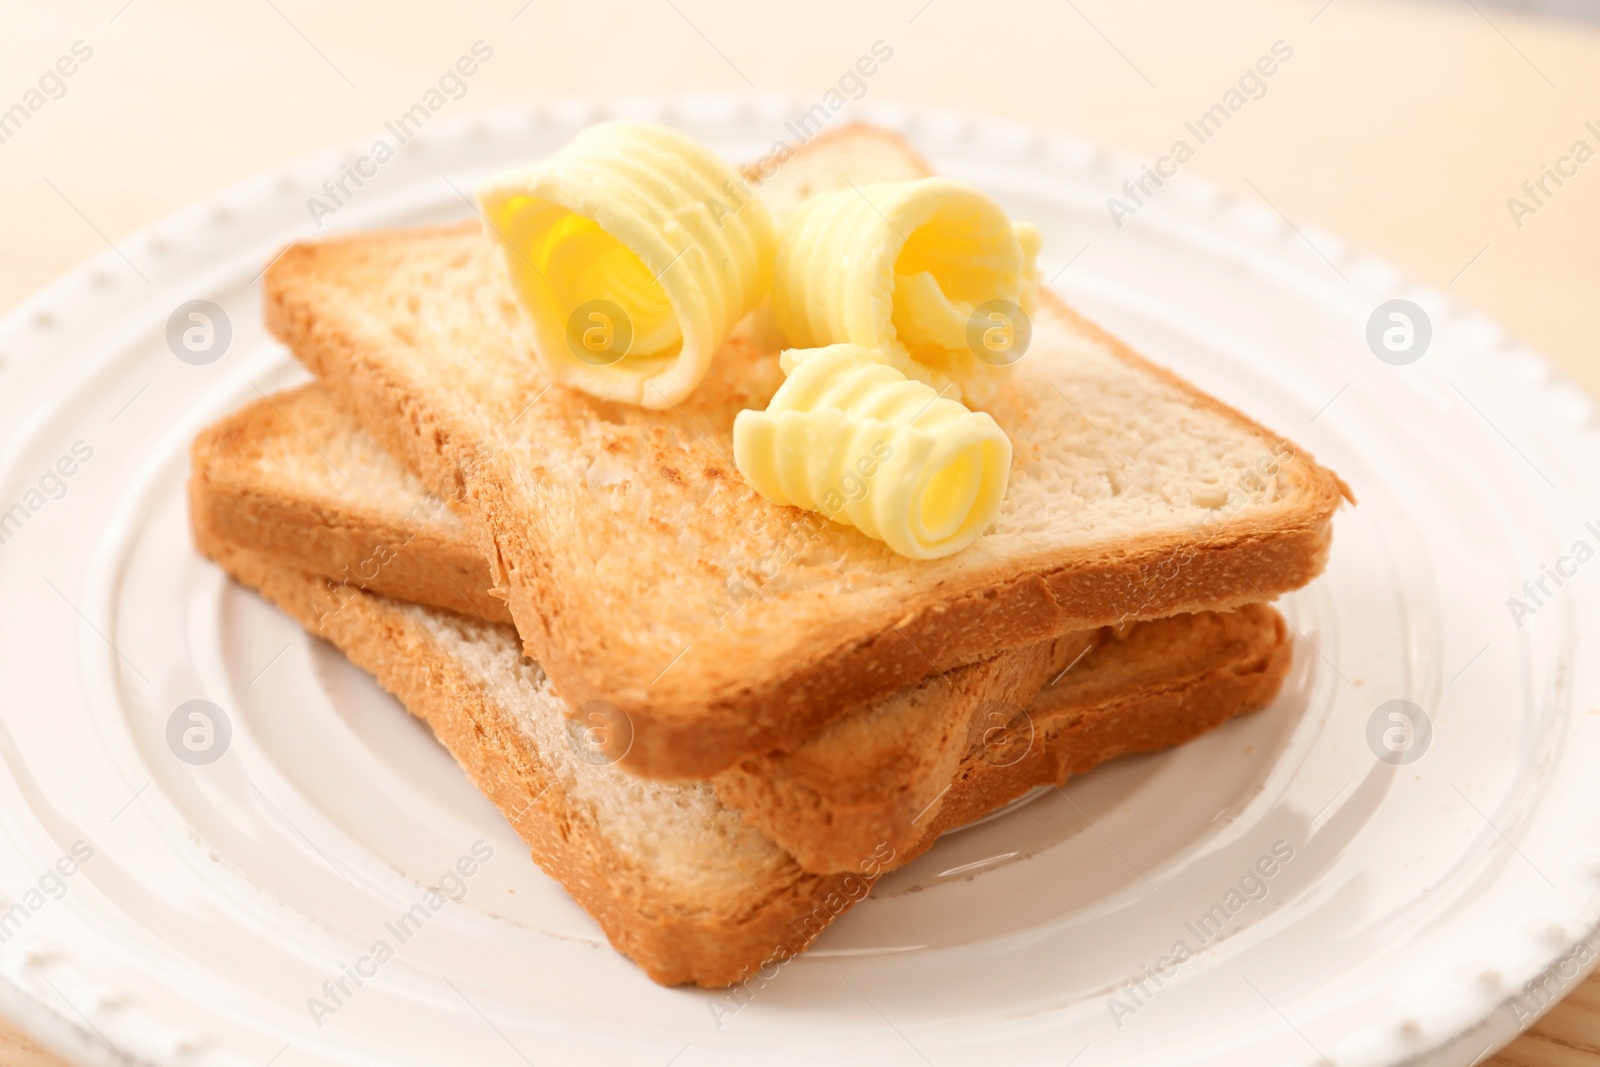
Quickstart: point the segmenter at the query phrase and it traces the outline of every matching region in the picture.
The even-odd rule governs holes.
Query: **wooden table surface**
[[[80,0],[0,9],[0,111],[81,41],[92,52],[53,98],[0,144],[0,201],[8,205],[0,270],[0,314],[67,267],[198,197],[303,152],[365,136],[410,106],[476,40],[495,50],[448,113],[512,103],[705,90],[776,90],[813,103],[879,40],[894,51],[867,83],[865,100],[1000,116],[1155,159],[1279,40],[1294,56],[1186,169],[1367,249],[1499,320],[1593,392],[1600,393],[1600,161],[1588,162],[1532,205],[1523,188],[1583,141],[1600,150],[1600,30],[1588,25],[1528,18],[1491,2],[1363,0],[1016,0],[1003,6],[962,0],[809,0],[786,9],[721,0],[469,0],[415,7],[365,0],[329,5],[300,0],[214,5],[191,0]],[[1592,979],[1490,1063],[1523,1067],[1600,1065],[1600,979]],[[15,1032],[0,1031],[0,1064],[55,1064]],[[1513,213],[1512,196],[1535,209]]]

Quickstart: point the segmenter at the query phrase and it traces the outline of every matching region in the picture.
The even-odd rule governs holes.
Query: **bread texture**
[[[1093,652],[1035,712],[998,758],[977,753],[962,762],[946,802],[915,844],[902,852],[881,841],[843,873],[815,875],[723,803],[709,783],[656,783],[586,759],[568,732],[564,706],[544,672],[524,655],[511,627],[348,588],[340,611],[323,608],[333,582],[228,542],[206,526],[206,510],[191,510],[196,547],[317,634],[331,641],[424,721],[528,844],[536,864],[561,883],[596,920],[610,941],[660,984],[730,985],[801,951],[834,919],[865,897],[878,877],[928,848],[938,835],[1116,754],[1181,744],[1229,717],[1269,702],[1287,668],[1289,646],[1276,613],[1264,606],[1216,618],[1215,628],[1176,620],[1134,628],[1154,636],[1114,659],[1118,680],[1103,678]],[[1171,669],[1210,655],[1210,667],[1194,673]]]
[[[329,580],[317,605],[321,617],[342,610],[354,591],[363,590],[503,622],[510,620],[503,601],[490,594],[488,568],[450,507],[401,467],[320,386],[310,385],[263,398],[201,432],[192,447],[190,500],[196,523],[228,542]],[[1003,652],[894,692],[835,718],[791,749],[744,757],[710,779],[720,798],[793,856],[804,870],[825,873],[851,871],[880,844],[903,854],[915,846],[950,795],[950,782],[969,753],[988,761],[1007,758],[1015,740],[1015,723],[1047,684],[1069,685],[1075,668],[1097,649],[1125,647],[1109,626]],[[1190,662],[1171,661],[1170,675],[1187,679],[1219,662],[1254,664],[1269,658],[1261,648],[1254,657],[1182,636],[1186,626],[1229,629],[1244,640],[1281,637],[1261,613],[1232,618],[1204,614],[1162,628],[1174,649],[1196,648]],[[1098,674],[1117,669],[1113,650],[1089,660]]]
[[[909,561],[854,530],[760,498],[731,463],[731,422],[742,408],[763,408],[782,379],[769,315],[753,314],[719,355],[696,393],[665,412],[609,403],[548,382],[532,355],[490,246],[473,225],[353,236],[289,247],[265,274],[266,323],[386,448],[440,496],[456,502],[531,657],[541,662],[570,706],[601,698],[621,706],[634,726],[627,767],[651,778],[704,779],[753,754],[794,749],[831,719],[935,675],[1011,650],[1114,624],[1266,600],[1311,581],[1326,563],[1331,517],[1348,490],[1300,449],[1140,357],[1048,295],[1040,300],[1030,349],[988,409],[1013,440],[1010,492],[992,529],[967,550],[939,561]],[[839,162],[837,140],[809,145],[783,166],[825,182],[874,180]],[[906,154],[901,170],[922,167]]]

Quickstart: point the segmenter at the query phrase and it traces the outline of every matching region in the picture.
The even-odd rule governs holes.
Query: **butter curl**
[[[1006,494],[1012,449],[1010,441],[990,415],[972,411],[885,363],[880,355],[849,343],[815,349],[786,351],[780,359],[788,376],[765,411],[742,410],[733,423],[735,465],[757,492],[773,502],[814,510],[886,543],[893,551],[914,559],[934,559],[955,553],[976,540],[991,524]]]
[[[688,397],[739,320],[757,304],[769,288],[776,233],[769,212],[734,169],[697,141],[664,126],[621,121],[591,125],[547,160],[487,181],[476,193],[489,238],[498,245],[535,354],[552,378],[604,398],[654,408],[668,407]]]
[[[988,402],[1025,349],[1037,294],[1038,231],[1028,223],[1014,224],[991,197],[970,185],[945,177],[870,184],[816,197],[798,206],[779,235],[773,282],[773,309],[790,343],[805,348],[845,342],[863,346],[905,374],[976,406]]]

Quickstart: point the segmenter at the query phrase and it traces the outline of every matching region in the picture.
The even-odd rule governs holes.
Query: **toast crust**
[[[1311,581],[1325,566],[1333,514],[1349,489],[1300,450],[1135,354],[1046,293],[1041,296],[1030,352],[989,410],[1013,438],[1015,461],[1007,508],[987,535],[964,552],[929,564],[903,560],[856,532],[765,501],[744,485],[730,462],[732,417],[741,409],[763,407],[781,380],[769,315],[753,314],[719,355],[696,393],[668,412],[605,403],[548,381],[529,352],[490,247],[470,225],[346,237],[288,248],[264,276],[266,323],[392,453],[444,497],[458,500],[527,648],[573,705],[604,698],[628,712],[635,735],[627,766],[640,775],[668,779],[703,779],[748,754],[792,747],[843,711],[992,654],[1099,626],[1266,600]],[[1032,529],[1082,492],[1106,498],[1102,485],[1056,485],[1050,463],[1074,451],[1091,457],[1110,497],[1129,495],[1124,450],[1082,411],[1092,374],[1111,375],[1182,412],[1176,433],[1225,435],[1272,462],[1272,475],[1245,492],[1246,506],[1213,522],[1183,526],[1150,503],[1145,524],[1090,539],[1039,537]],[[819,166],[809,144],[787,168]],[[1236,480],[1245,464],[1236,458],[1217,477]]]
[[[779,841],[811,872],[846,872],[880,840],[915,853],[931,825],[935,834],[972,821],[1017,795],[1017,788],[1058,784],[1118,755],[1162,749],[1198,736],[1236,714],[1271,703],[1292,665],[1292,644],[1281,616],[1267,605],[1251,604],[1232,612],[1198,612],[1062,640],[1045,656],[1013,660],[1002,669],[982,673],[970,666],[957,684],[980,687],[984,695],[973,704],[943,704],[943,687],[927,687],[927,709],[895,721],[922,732],[914,746],[874,730],[870,717],[856,713],[837,720],[797,750],[744,759],[711,779],[721,799],[774,841]],[[910,760],[924,765],[917,774],[900,766]]]
[[[1292,667],[1293,644],[1282,616],[1266,605],[1253,605],[1234,613],[1210,613],[1212,630],[1204,639],[1226,650],[1220,659],[1204,662],[1194,648],[1171,645],[1185,616],[1137,626],[1146,653],[1165,646],[1138,687],[1112,695],[1092,681],[1074,696],[1065,693],[1042,700],[1027,728],[1034,740],[1013,765],[994,759],[964,759],[949,794],[919,852],[931,846],[936,836],[987,815],[1036,787],[1064,785],[1070,776],[1086,772],[1117,756],[1159,751],[1192,741],[1240,714],[1258,710],[1272,703]],[[1093,680],[1098,662],[1078,677]],[[1108,644],[1100,652],[1115,654]]]

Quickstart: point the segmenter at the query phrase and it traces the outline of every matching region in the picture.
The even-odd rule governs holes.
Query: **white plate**
[[[1600,689],[1595,651],[1600,563],[1586,563],[1518,627],[1506,602],[1580,540],[1600,548],[1600,445],[1594,405],[1490,323],[1272,210],[1179,178],[1118,230],[1104,203],[1138,167],[1077,142],[999,126],[879,111],[867,117],[904,128],[943,171],[978,182],[1044,230],[1048,277],[1070,300],[1152,356],[1310,449],[1349,480],[1362,504],[1340,514],[1328,575],[1284,604],[1300,636],[1294,675],[1274,707],[1166,755],[1120,761],[986,824],[954,835],[880,888],[734,1013],[728,994],[657,988],[610,948],[430,737],[362,674],[191,552],[183,499],[187,441],[217,416],[303,375],[259,329],[257,273],[281,243],[310,231],[306,200],[369,144],[299,162],[171,218],[66,277],[0,325],[0,512],[22,501],[26,518],[0,548],[0,861],[10,918],[0,950],[3,1008],[81,1063],[268,1064],[599,1062],[659,1064],[1072,1062],[1077,1064],[1468,1063],[1538,1010],[1523,986],[1551,967],[1549,989],[1568,990],[1593,961],[1573,948],[1600,916]],[[603,111],[578,106],[431,125],[329,222],[330,231],[460,218],[463,190],[486,170],[545,154]],[[319,1026],[307,1002],[365,953],[477,841],[494,850],[461,902],[449,905]],[[797,105],[749,97],[608,108],[680,124],[736,159],[768,150]],[[1376,359],[1364,339],[1369,315],[1395,296],[1425,307],[1434,337],[1422,359],[1400,367]],[[165,340],[169,315],[193,298],[217,302],[232,324],[227,352],[207,366],[179,361]],[[184,763],[166,740],[175,709],[198,698],[224,708],[232,739],[213,764]],[[1395,699],[1426,708],[1432,745],[1404,766],[1376,759],[1368,726]],[[59,883],[45,872],[80,840],[94,856]],[[93,454],[59,485],[44,473],[79,442]],[[1145,977],[1182,939],[1197,952],[1159,981]],[[1273,846],[1291,858],[1229,898]],[[1226,934],[1200,940],[1197,923],[1220,903]]]

